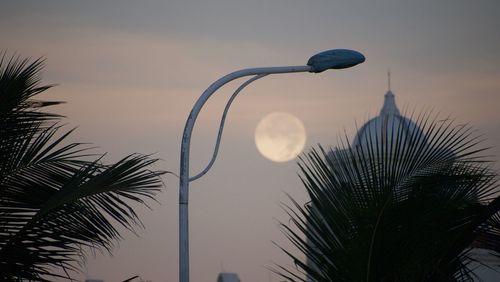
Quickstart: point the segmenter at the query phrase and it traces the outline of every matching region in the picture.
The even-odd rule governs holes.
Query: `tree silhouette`
[[[7,58],[4,52],[0,60],[0,281],[25,280],[50,281],[55,277],[71,279],[70,272],[79,270],[78,263],[83,257],[82,249],[86,248],[110,251],[121,236],[117,226],[131,230],[141,223],[131,204],[137,203],[147,205],[146,200],[153,198],[163,185],[160,176],[163,172],[148,169],[156,160],[144,155],[132,154],[113,164],[103,164],[101,155],[92,154],[86,144],[77,143],[65,144],[65,140],[73,130],[61,133],[60,116],[42,111],[48,106],[62,103],[33,99],[53,85],[40,85],[40,75],[44,62],[40,59],[34,61],[17,57]]]
[[[291,223],[280,224],[288,239],[297,247],[299,254],[283,249],[294,261],[295,268],[280,266],[274,270],[289,281],[469,281],[474,277],[470,264],[475,259],[468,254],[474,245],[500,253],[500,199],[496,173],[491,169],[480,139],[469,126],[456,125],[449,119],[441,120],[429,113],[418,116],[417,125],[423,131],[405,130],[406,123],[390,123],[384,130],[373,129],[353,148],[348,141],[328,152],[321,148],[310,151],[300,160],[301,177],[311,201],[303,206],[292,199],[292,206],[284,206],[291,218]],[[409,136],[402,132],[412,132]]]

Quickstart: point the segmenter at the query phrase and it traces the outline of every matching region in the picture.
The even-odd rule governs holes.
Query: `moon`
[[[296,158],[302,151],[306,142],[306,133],[305,128],[301,121],[298,118],[291,114],[283,112],[275,112],[267,115],[261,119],[256,128],[255,133],[255,141],[258,151],[266,158],[275,162],[286,162]]]

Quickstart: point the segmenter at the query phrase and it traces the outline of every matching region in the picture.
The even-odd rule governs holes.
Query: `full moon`
[[[306,142],[306,131],[301,121],[296,117],[288,113],[280,112],[274,112],[264,117],[258,124],[255,131],[255,141],[257,149],[263,156],[272,161],[277,162],[284,162],[289,161],[297,157],[302,151]]]

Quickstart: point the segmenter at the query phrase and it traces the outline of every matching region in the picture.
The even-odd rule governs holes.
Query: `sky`
[[[116,1],[1,1],[0,5],[0,50],[26,57],[47,58],[42,82],[57,85],[42,96],[48,100],[63,100],[68,102],[51,110],[66,116],[66,128],[79,127],[70,140],[95,143],[110,163],[134,152],[152,154],[161,159],[155,168],[178,173],[181,135],[185,121],[194,102],[211,83],[227,73],[249,67],[302,65],[317,52],[338,48],[354,49],[365,54],[366,62],[354,68],[317,74],[292,74],[268,76],[248,86],[234,102],[228,115],[218,159],[208,175],[190,184],[190,211],[191,281],[214,281],[220,271],[237,272],[243,281],[280,281],[267,269],[275,263],[286,265],[293,264],[275,244],[291,248],[276,223],[289,221],[281,205],[290,203],[287,193],[302,203],[308,201],[299,179],[297,162],[273,163],[259,154],[254,143],[254,130],[260,119],[271,112],[289,112],[304,122],[307,134],[306,148],[335,145],[344,131],[352,139],[357,127],[380,111],[387,86],[387,69],[391,69],[391,87],[401,112],[435,111],[457,119],[457,123],[469,123],[486,137],[485,146],[492,146],[491,155],[500,156],[500,35],[499,0],[452,0],[298,1],[294,0],[138,1],[124,0]],[[138,206],[145,229],[137,229],[137,235],[127,233],[112,254],[90,254],[84,272],[77,275],[77,279],[98,278],[108,281],[121,281],[135,275],[154,281],[176,281],[178,277],[178,179],[172,175],[165,175],[165,191],[159,195],[151,210]],[[235,81],[222,88],[206,105],[199,117],[193,134],[191,154],[191,175],[199,172],[210,159],[219,121],[225,102],[242,81]]]

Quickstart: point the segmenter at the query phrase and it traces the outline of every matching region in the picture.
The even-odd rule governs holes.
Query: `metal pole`
[[[282,73],[305,72],[311,72],[312,66],[289,66],[285,67],[252,68],[236,71],[225,76],[216,81],[205,90],[194,105],[190,113],[186,122],[181,143],[180,166],[179,199],[179,282],[189,282],[189,237],[188,214],[189,186],[189,163],[190,143],[192,131],[197,117],[202,107],[214,92],[227,83],[238,78],[252,75],[275,74]]]

